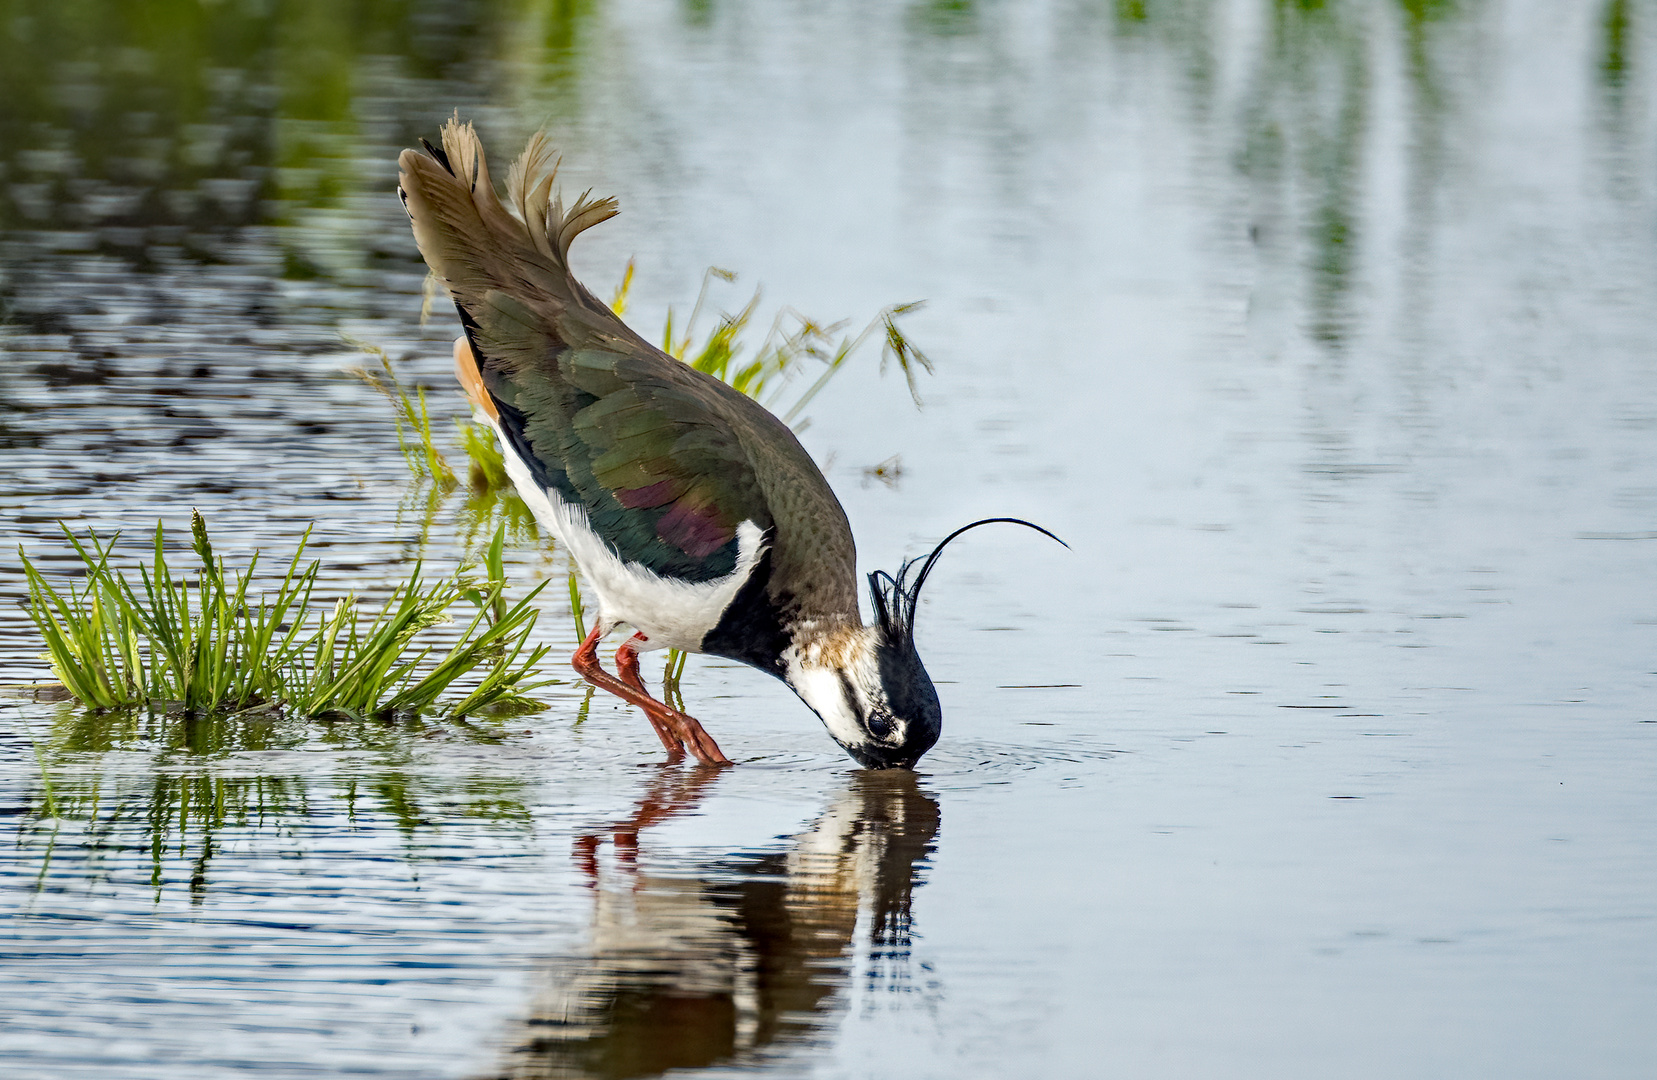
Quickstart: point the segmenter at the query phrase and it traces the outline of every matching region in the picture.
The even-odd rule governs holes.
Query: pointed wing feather
[[[736,566],[736,526],[747,520],[772,533],[773,580],[811,579],[786,601],[808,611],[856,613],[854,555],[844,512],[789,429],[745,396],[661,352],[634,333],[572,277],[566,257],[576,235],[617,213],[615,200],[580,197],[566,212],[553,190],[556,157],[543,136],[536,135],[509,172],[506,205],[491,190],[485,157],[471,126],[452,122],[443,130],[444,151],[403,152],[400,187],[421,251],[459,308],[478,377],[472,392],[485,392],[511,450],[526,462],[536,484],[585,509],[590,524],[622,558],[684,581],[705,581],[727,574]],[[780,506],[786,528],[776,529]]]

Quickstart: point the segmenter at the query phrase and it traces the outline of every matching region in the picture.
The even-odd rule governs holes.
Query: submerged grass
[[[320,563],[300,564],[309,533],[301,540],[275,593],[249,596],[259,554],[242,569],[230,569],[212,550],[205,520],[192,513],[192,546],[199,560],[193,581],[175,577],[165,557],[163,527],[155,528],[153,563],[138,566],[138,585],[110,563],[118,534],[106,541],[90,532],[84,541],[63,528],[86,573],[83,583],[53,586],[23,554],[30,596],[29,613],[45,641],[53,670],[74,698],[91,708],[176,707],[192,715],[231,715],[261,706],[308,717],[337,712],[358,718],[391,712],[429,711],[458,716],[493,707],[529,705],[529,692],[552,681],[530,678],[549,648],[527,643],[538,614],[530,604],[544,584],[510,607],[504,595],[504,531],[497,531],[483,558],[482,580],[465,566],[435,584],[424,583],[419,564],[377,613],[365,613],[355,595],[343,596],[327,610],[312,608]],[[451,611],[464,600],[473,612],[452,645],[434,659],[435,647],[416,642],[424,630],[454,621]],[[457,698],[443,695],[480,670],[474,684]]]

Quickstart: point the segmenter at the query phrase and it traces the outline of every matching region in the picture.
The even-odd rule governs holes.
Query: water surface
[[[579,272],[604,295],[637,258],[630,321],[654,338],[669,304],[685,312],[709,264],[741,272],[713,300],[861,321],[893,301],[928,300],[906,326],[937,363],[919,410],[869,353],[814,402],[803,438],[847,504],[865,569],[891,568],[972,517],[1020,514],[1065,536],[1069,553],[1019,529],[963,537],[931,580],[918,635],[948,715],[944,739],[912,779],[856,772],[786,689],[749,670],[693,659],[686,698],[740,767],[718,774],[663,766],[644,720],[560,678],[544,712],[499,721],[200,725],[177,716],[99,717],[23,694],[0,702],[4,1024],[0,1055],[7,1076],[649,1076],[653,1075],[1307,1077],[1652,1075],[1657,952],[1657,664],[1657,357],[1652,8],[1635,0],[861,4],[379,2],[285,5],[3,5],[0,122],[0,521],[45,569],[68,572],[56,521],[139,536],[200,506],[226,554],[289,550],[307,524],[332,587],[382,596],[419,559],[447,568],[474,546],[491,509],[411,486],[385,406],[345,371],[365,358],[344,337],[381,345],[447,416],[464,408],[447,375],[451,316],[421,317],[423,270],[392,192],[395,155],[460,108],[502,157],[543,124],[565,150],[566,188],[618,194],[625,212],[577,246]],[[26,617],[0,606],[0,682],[48,679]],[[516,547],[515,581],[564,575],[558,555]],[[567,611],[551,600],[537,632],[563,654],[576,644]],[[8,543],[0,591],[25,591]]]

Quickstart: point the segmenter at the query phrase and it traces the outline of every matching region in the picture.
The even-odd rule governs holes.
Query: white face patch
[[[877,741],[867,729],[865,719],[883,697],[875,648],[879,631],[869,626],[856,631],[850,646],[832,658],[791,647],[784,654],[785,680],[822,720],[832,737],[844,746],[863,746]]]
[[[575,560],[598,599],[600,622],[629,624],[648,639],[637,651],[673,648],[695,652],[749,577],[764,551],[763,532],[752,520],[737,525],[738,556],[732,573],[709,582],[693,583],[669,579],[619,557],[589,525],[585,510],[539,487],[496,425],[492,424],[503,447],[506,471],[539,522],[556,536]]]

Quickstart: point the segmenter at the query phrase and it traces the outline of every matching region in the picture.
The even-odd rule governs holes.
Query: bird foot
[[[696,719],[657,700],[649,694],[639,671],[637,650],[633,638],[623,644],[616,653],[616,664],[620,678],[603,670],[597,654],[598,642],[602,636],[602,624],[595,624],[572,659],[572,666],[588,682],[642,708],[668,753],[670,762],[681,761],[686,750],[702,764],[719,765],[731,763]]]

